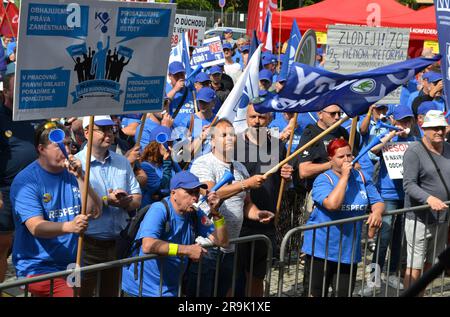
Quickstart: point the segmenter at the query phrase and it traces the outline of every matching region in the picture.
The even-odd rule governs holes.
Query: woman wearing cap
[[[365,179],[362,173],[352,168],[352,163],[353,158],[350,146],[345,139],[334,139],[326,146],[331,165],[331,169],[321,174],[315,179],[312,191],[312,197],[315,203],[315,207],[306,225],[311,225],[363,215],[370,209],[371,213],[368,220],[370,234],[374,233],[375,229],[380,227],[382,221],[381,216],[384,210],[384,204],[381,198],[370,179]],[[359,246],[361,235],[361,222],[320,228],[305,231],[302,251],[307,255],[304,274],[304,294],[313,297],[327,296],[329,286],[333,283],[336,289],[336,278],[339,277],[339,285],[336,291],[338,296],[351,296],[356,280],[357,265],[361,260],[361,250]],[[340,267],[339,275],[337,275],[339,263]],[[326,276],[324,270],[326,262]]]
[[[392,131],[382,138],[382,143],[371,150],[372,153],[380,157],[380,173],[377,183],[377,187],[383,200],[384,200],[387,211],[404,208],[404,192],[402,179],[391,179],[382,153],[382,149],[386,143],[394,144],[417,141],[417,138],[411,135],[411,129],[414,123],[414,116],[410,108],[405,105],[399,105],[393,109],[393,125],[401,129],[400,131]],[[373,253],[372,260],[375,280],[379,280],[385,263],[385,258],[387,251],[389,245],[390,247],[390,261],[386,279],[386,284],[396,289],[403,289],[403,285],[397,275],[400,262],[402,236],[403,228],[403,219],[401,214],[400,216],[384,217],[380,233],[379,243],[376,247]],[[364,289],[360,292],[360,296],[371,296],[376,292],[382,291],[380,287],[375,288],[370,285],[366,285]]]
[[[169,194],[169,185],[171,178],[175,172],[174,167],[174,163],[171,158],[171,149],[170,142],[171,131],[169,128],[162,126],[158,126],[151,131],[150,142],[144,149],[140,159],[141,167],[145,172],[147,176],[147,181],[146,185],[142,190],[142,200],[141,207],[145,206],[154,202],[160,200]]]

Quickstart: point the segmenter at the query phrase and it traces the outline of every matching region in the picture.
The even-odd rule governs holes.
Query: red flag
[[[8,3],[5,10],[2,21],[0,25],[0,32],[3,36],[10,37],[17,37],[19,20],[19,10],[15,4],[11,2],[8,2]]]
[[[267,11],[270,10],[272,13],[277,10],[277,0],[250,0],[248,8],[247,33],[250,37],[252,30],[256,30],[258,38],[262,38],[263,34],[263,29],[266,18]]]
[[[0,21],[2,21],[4,17],[5,13],[5,8],[3,4],[3,2],[0,6]]]

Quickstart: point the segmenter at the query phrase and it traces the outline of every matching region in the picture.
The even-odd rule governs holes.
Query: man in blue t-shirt
[[[29,165],[16,176],[12,184],[10,194],[16,231],[13,248],[13,261],[18,277],[27,277],[66,270],[69,264],[74,263],[76,258],[78,234],[82,233],[87,229],[89,217],[97,218],[101,211],[101,200],[89,186],[87,205],[86,209],[90,215],[81,215],[81,189],[84,183],[81,162],[70,155],[67,161],[58,145],[49,141],[49,133],[56,128],[65,129],[62,125],[51,122],[39,125],[36,131],[35,145],[38,153],[38,159]],[[53,296],[73,296],[72,288],[66,285],[66,281],[62,278],[56,278],[54,282]],[[50,296],[50,281],[30,284],[29,291],[38,296]],[[68,153],[71,140],[66,131],[65,145]]]
[[[139,249],[139,256],[152,253],[162,256],[169,256],[159,259],[152,259],[145,262],[142,285],[142,294],[139,293],[139,286],[141,282],[139,278],[135,279],[135,269],[139,272],[142,264],[133,264],[128,267],[124,267],[122,273],[122,290],[132,296],[148,296],[152,297],[169,296],[177,296],[180,278],[183,274],[188,259],[198,262],[207,251],[200,243],[196,243],[196,235],[209,238],[209,245],[224,246],[228,244],[228,234],[223,216],[218,212],[219,204],[219,196],[214,192],[210,192],[207,199],[213,222],[201,209],[195,210],[192,205],[197,202],[200,194],[200,189],[206,189],[207,185],[199,181],[198,177],[184,170],[172,177],[170,184],[171,195],[162,202],[154,203],[147,212],[140,226],[135,242],[139,241],[143,245]]]
[[[180,126],[184,122],[185,118],[190,116],[190,114],[194,113],[194,108],[192,92],[186,84],[186,72],[182,62],[175,61],[170,64],[168,69],[169,75],[170,84],[166,84],[166,95],[169,101],[169,105],[170,113],[174,118],[174,126]]]

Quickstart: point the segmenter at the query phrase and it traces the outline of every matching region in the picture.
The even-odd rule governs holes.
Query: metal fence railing
[[[149,253],[149,255],[140,256],[108,262],[53,273],[10,281],[0,284],[0,292],[15,288],[19,288],[23,289],[23,297],[30,297],[29,286],[34,283],[50,281],[50,297],[53,297],[54,287],[54,280],[60,278],[66,278],[66,282],[69,277],[75,274],[82,276],[87,273],[96,273],[97,285],[100,285],[101,279],[101,272],[108,269],[127,266],[137,264],[142,268],[147,261],[166,258]],[[264,281],[265,291],[265,296],[268,296],[270,287],[272,259],[273,255],[272,244],[271,240],[267,237],[263,235],[253,235],[230,240],[230,245],[234,245],[236,249],[233,263],[232,280],[230,294],[234,296],[237,286],[238,279],[240,278],[241,269],[239,259],[240,255],[237,246],[244,243],[251,243],[250,262],[253,264],[255,245],[256,241],[261,241],[265,244],[267,249],[266,268],[266,277]],[[143,296],[144,289],[144,268],[137,271],[139,287],[138,294],[139,297]],[[215,274],[209,278],[214,279],[214,296],[217,296],[218,278],[218,274],[221,264],[218,260]],[[202,286],[200,277],[202,268],[202,260],[200,260],[198,267],[196,296],[198,296]],[[179,282],[177,296],[184,296],[183,291],[183,278],[184,268],[182,268],[178,277]],[[160,278],[160,297],[163,293],[162,284],[164,266],[162,263]],[[250,265],[248,285],[252,285],[253,265]],[[251,292],[251,286],[247,290],[249,295]],[[78,291],[74,289],[74,296],[76,296]],[[98,287],[96,294],[98,297]],[[83,286],[81,281],[81,288]]]
[[[368,219],[368,215],[312,225],[304,225],[291,229],[284,235],[280,248],[280,257],[277,278],[274,272],[272,282],[277,284],[276,296],[311,296],[312,289],[317,283],[321,284],[321,293],[317,296],[338,296],[343,278],[340,275],[345,265],[342,260],[343,237],[351,234],[351,258],[355,260],[356,248],[360,248],[362,262],[353,261],[348,265],[350,278],[346,280],[345,294],[339,296],[371,296],[398,297],[401,293],[401,283],[397,283],[397,287],[390,286],[389,277],[394,276],[396,280],[401,282],[403,273],[407,274],[406,269],[413,267],[414,256],[417,246],[422,239],[430,239],[428,247],[433,252],[431,259],[436,259],[441,251],[437,251],[438,244],[447,246],[448,220],[448,214],[441,225],[427,224],[430,212],[425,212],[425,221],[419,221],[415,212],[429,210],[429,206],[419,206],[413,208],[393,210],[385,213],[383,217],[383,222],[389,218],[393,225],[398,218],[401,228],[400,240],[393,239],[394,226],[390,226],[389,233],[388,250],[385,258],[381,259],[379,247],[370,255],[368,248],[369,239],[362,222]],[[445,272],[438,279],[431,283],[425,292],[425,296],[450,296],[450,278],[446,277]],[[393,244],[400,245],[398,258],[400,266],[396,272],[390,272]],[[407,242],[405,238],[405,218],[407,214],[414,215],[408,219],[414,220],[412,232],[412,241]],[[312,235],[311,254],[306,255],[301,251],[303,246],[305,233],[309,231]],[[330,230],[339,230],[340,234],[338,245],[330,245]],[[327,258],[331,247],[337,249],[339,254],[337,264]],[[337,269],[334,278],[330,281],[328,275],[334,264]],[[363,226],[363,232],[359,241],[356,232],[357,226]],[[325,257],[317,257],[314,252],[324,254],[317,251],[324,245]],[[427,237],[421,236],[423,230],[418,229],[420,223],[425,223],[425,230]],[[380,231],[375,238],[376,245],[380,246],[381,237]],[[407,259],[406,254],[407,243],[413,255]],[[380,261],[384,262],[384,270],[380,270],[379,265]],[[322,281],[317,281],[317,267],[319,267],[319,277]],[[296,241],[296,247],[292,247],[291,240]],[[293,263],[296,265],[294,271],[289,265]],[[380,280],[384,272],[384,281]],[[426,261],[423,257],[422,263]],[[323,234],[318,234],[319,230]]]

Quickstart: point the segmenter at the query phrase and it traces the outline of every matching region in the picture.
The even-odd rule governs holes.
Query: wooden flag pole
[[[357,124],[358,120],[358,118],[357,116],[352,119],[351,129],[349,139],[350,148],[353,150],[354,146],[355,139],[356,133]]]
[[[327,129],[315,137],[313,139],[290,155],[285,159],[276,165],[271,169],[264,174],[264,177],[267,177],[277,172],[280,167],[287,163],[293,158],[303,151],[311,146],[315,143],[320,140],[338,127],[350,118],[348,116],[344,116],[344,117]]]
[[[140,146],[140,144],[144,128],[147,117],[147,113],[144,113],[142,116],[141,121],[141,125],[138,134],[138,138],[137,138],[135,146],[141,147]]]
[[[279,216],[284,189],[285,183],[285,181],[282,177],[281,180],[278,197],[276,208],[275,219],[275,226],[278,222]],[[293,127],[289,140],[286,157],[287,156],[289,156],[292,148],[293,139],[295,130],[297,127],[297,123],[298,113],[295,113],[295,114],[292,120],[293,120],[292,129]]]
[[[86,207],[87,209],[87,203],[89,187],[90,169],[91,158],[92,148],[93,130],[94,120],[94,116],[90,116],[89,122],[88,135],[88,140],[87,145],[85,173],[84,180],[82,196],[82,208],[81,215],[87,215]],[[82,253],[83,241],[84,234],[82,233],[79,235],[76,262],[77,267],[79,267],[81,263],[81,257]]]

